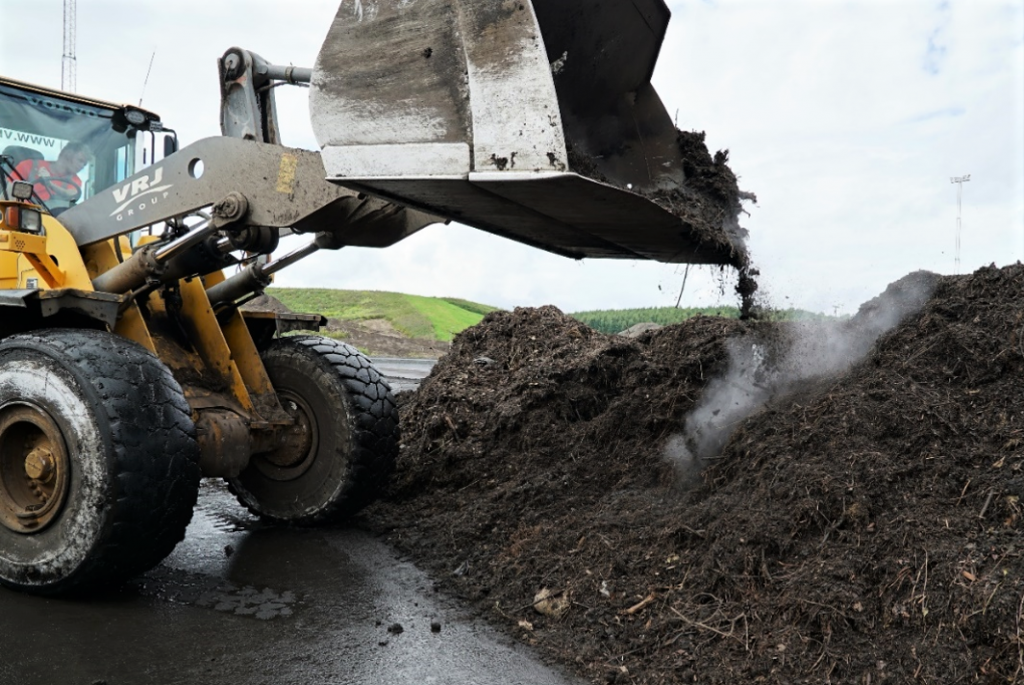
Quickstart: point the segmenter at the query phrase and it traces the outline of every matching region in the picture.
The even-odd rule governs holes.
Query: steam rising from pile
[[[919,270],[892,284],[879,296],[864,304],[852,319],[840,322],[795,322],[772,327],[772,337],[748,336],[728,341],[729,364],[725,374],[709,382],[698,405],[685,419],[684,432],[671,437],[665,448],[665,455],[676,467],[682,477],[690,477],[698,471],[702,461],[719,454],[729,437],[741,422],[771,401],[785,397],[807,381],[836,375],[847,370],[867,355],[880,336],[920,309],[930,297],[939,277],[935,274]]]

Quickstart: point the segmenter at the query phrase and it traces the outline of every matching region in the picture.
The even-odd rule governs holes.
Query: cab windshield
[[[44,176],[73,177],[74,192],[56,189],[57,179],[51,188],[38,183],[34,200],[52,209],[80,202],[132,175],[138,162],[152,161],[152,135],[138,130],[127,122],[124,108],[113,105],[105,107],[71,98],[64,98],[59,94],[0,81],[0,154],[7,158],[0,163],[6,182],[17,180],[29,168],[37,175],[40,168],[45,168]],[[148,160],[138,157],[140,140],[147,143]],[[146,125],[158,127],[158,120],[147,112]],[[70,162],[57,165],[63,149],[71,145],[65,156]],[[78,168],[70,173],[67,168]]]

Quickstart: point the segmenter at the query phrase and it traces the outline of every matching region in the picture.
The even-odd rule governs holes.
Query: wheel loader
[[[573,259],[616,258],[737,265],[744,251],[727,229],[736,212],[711,212],[718,224],[703,230],[696,219],[717,203],[689,182],[674,127],[650,81],[670,13],[662,0],[367,0],[342,3],[313,68],[278,66],[247,50],[232,47],[219,60],[222,135],[179,147],[176,134],[153,112],[0,78],[0,573],[0,583],[25,592],[52,595],[117,584],[158,564],[184,536],[202,478],[224,478],[244,507],[283,524],[314,525],[341,521],[374,499],[398,456],[399,420],[392,391],[367,357],[343,342],[313,335],[325,321],[320,316],[246,311],[242,305],[263,292],[275,274],[315,252],[348,246],[387,247],[434,223],[455,221]],[[308,85],[311,119],[320,152],[283,147],[273,98],[277,86]],[[90,153],[78,173],[53,172],[60,149],[83,142]],[[280,255],[279,240],[288,235],[306,236],[304,246]],[[25,172],[46,162],[50,176]]]

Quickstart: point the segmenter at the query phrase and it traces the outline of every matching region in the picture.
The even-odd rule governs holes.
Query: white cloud
[[[1024,258],[1024,9],[1015,1],[898,2],[795,0],[775,2],[682,0],[670,2],[673,15],[654,82],[679,127],[706,131],[710,149],[730,148],[732,167],[760,201],[743,223],[750,229],[752,251],[775,305],[849,311],[907,272],[921,268],[953,272],[957,192],[949,176],[972,174],[964,188],[961,272],[992,262],[1003,264]],[[78,4],[78,91],[108,100],[137,102],[155,51],[143,105],[160,112],[185,142],[219,133],[216,58],[233,45],[248,48],[275,62],[311,65],[338,6],[337,0],[175,1],[84,0]],[[382,289],[463,297],[506,307],[553,303],[566,310],[675,304],[684,268],[641,262],[574,262],[455,225],[433,227],[386,250],[350,249],[318,255],[280,277],[280,284]],[[0,0],[0,74],[59,87],[61,59],[61,2]],[[314,147],[303,90],[279,88],[279,108],[288,145]],[[736,298],[715,269],[691,268],[683,305],[732,303]]]

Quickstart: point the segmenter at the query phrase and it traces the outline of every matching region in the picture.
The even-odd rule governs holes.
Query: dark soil
[[[941,279],[924,307],[877,340],[867,357],[842,374],[805,381],[740,423],[721,451],[684,474],[663,456],[711,380],[726,370],[730,339],[786,340],[789,324],[700,317],[630,339],[600,334],[551,307],[494,313],[460,335],[417,392],[401,394],[405,441],[392,491],[366,512],[366,521],[434,575],[441,587],[470,601],[498,625],[596,683],[1014,683],[1024,678],[1024,563],[1021,558],[1021,500],[1024,488],[1024,268],[1021,264]],[[874,316],[871,302],[853,326]]]

